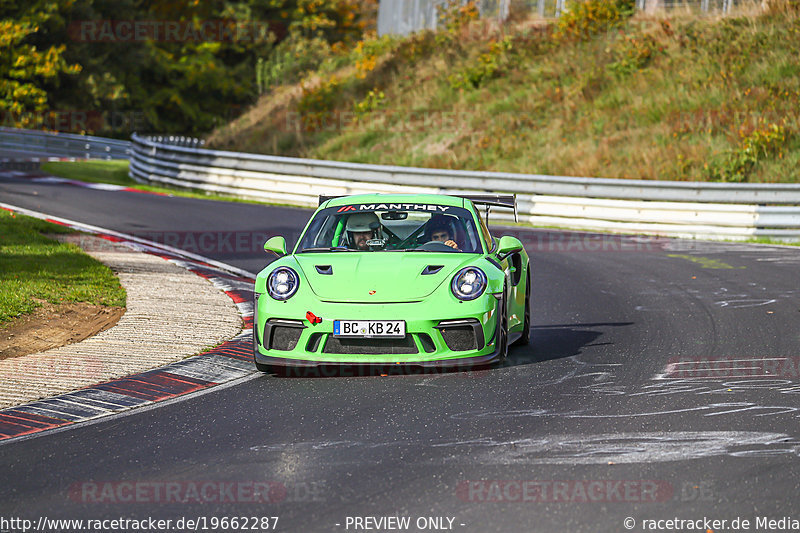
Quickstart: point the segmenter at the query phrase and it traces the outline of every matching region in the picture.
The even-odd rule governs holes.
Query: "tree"
[[[42,26],[57,15],[56,8],[43,2],[24,3],[20,6],[7,3],[0,4],[0,111],[3,117],[2,124],[6,126],[21,127],[36,127],[47,122],[50,100],[48,95],[50,87],[58,82],[60,75],[77,75],[81,70],[81,65],[69,63],[64,56],[66,45],[51,43],[43,46],[36,43],[37,34]]]

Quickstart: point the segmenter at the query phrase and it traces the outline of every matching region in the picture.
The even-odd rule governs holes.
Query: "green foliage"
[[[413,34],[404,39],[397,45],[396,52],[397,56],[403,60],[407,64],[412,65],[430,56],[436,49],[436,37],[437,33],[429,30],[425,30]]]
[[[308,83],[302,87],[302,94],[296,105],[296,109],[300,116],[303,127],[306,131],[319,131],[329,122],[341,92],[341,82],[333,76],[327,80],[323,80],[315,84]]]
[[[578,0],[568,4],[567,10],[562,13],[557,22],[555,34],[557,38],[564,39],[586,40],[597,34],[606,32],[621,25],[634,14],[635,6],[635,0]]]
[[[258,57],[256,67],[256,82],[259,96],[264,94],[276,85],[292,83],[300,80],[308,73],[318,68],[324,60],[331,56],[331,47],[329,43],[320,37],[307,38],[293,35],[279,43],[268,55],[266,59]]]
[[[291,96],[302,92],[298,86],[275,92],[269,103],[269,116],[261,109],[218,134],[215,147],[294,156],[383,164],[619,178],[698,180],[796,181],[800,160],[800,77],[796,51],[800,48],[800,18],[758,15],[696,18],[677,11],[658,18],[647,16],[627,20],[631,3],[620,1],[573,7],[563,24],[528,20],[497,27],[488,21],[418,33],[383,44],[370,37],[336,55],[308,79],[338,78],[337,90],[307,88],[300,106],[307,110],[306,129],[286,134],[283,121],[298,102]],[[359,124],[341,120],[329,127],[334,112],[339,119],[355,115]]]
[[[332,44],[339,42],[351,43],[359,40],[370,25],[370,18],[376,17],[378,0],[268,0],[271,10],[278,19],[287,21],[290,34],[303,36],[307,38],[320,37]],[[253,1],[253,6],[261,3]]]
[[[63,233],[71,231],[60,226],[0,210],[0,324],[5,323],[40,306],[35,299],[45,300],[55,304],[62,302],[84,302],[121,307],[125,305],[125,290],[120,286],[119,281],[109,268],[82,252],[76,245],[62,244],[41,235],[41,232],[54,233]]]
[[[361,118],[368,114],[384,107],[386,98],[385,93],[376,88],[369,91],[363,100],[355,103],[354,110],[357,118]]]
[[[663,48],[652,35],[646,34],[641,35],[626,35],[615,45],[614,50],[615,60],[607,65],[608,70],[619,78],[622,78],[631,74],[648,66],[659,52],[663,52]]]
[[[376,68],[379,57],[392,51],[397,42],[390,36],[384,36],[380,38],[370,38],[358,41],[355,46],[350,55],[350,61],[355,63],[356,73],[358,79],[366,79],[372,71]]]
[[[716,181],[731,182],[744,182],[748,181],[759,162],[775,154],[782,158],[783,154],[781,149],[790,137],[790,133],[784,125],[772,123],[768,124],[762,124],[748,134],[743,128],[739,131],[740,141],[736,149],[731,151],[720,161],[715,163],[707,169],[709,178]]]
[[[132,130],[201,135],[237,116],[273,85],[296,82],[327,58],[333,45],[350,46],[368,32],[376,14],[377,0],[251,0],[211,2],[143,2],[139,0],[64,0],[59,2],[32,0],[28,2],[0,2],[0,113],[6,125],[38,127],[55,121],[46,117],[86,111],[103,116],[88,123],[85,133],[127,137]],[[117,24],[134,22],[166,24],[179,23],[187,39],[120,38]],[[223,23],[229,32],[228,38],[204,38],[204,27],[208,22]],[[121,127],[118,117],[127,118]]]
[[[508,56],[512,49],[512,43],[510,37],[506,37],[498,42],[490,42],[488,48],[485,52],[479,54],[474,60],[470,61],[458,72],[449,78],[450,84],[453,89],[471,89],[479,87],[486,81],[498,77],[509,60]]]
[[[3,125],[15,127],[32,127],[39,121],[37,117],[47,110],[48,98],[48,85],[62,75],[75,75],[81,71],[81,65],[71,64],[64,58],[65,44],[36,45],[35,40],[36,34],[42,24],[55,17],[54,8],[50,6],[40,6],[33,4],[27,10],[3,7],[0,22],[0,113],[3,117]]]
[[[480,15],[477,4],[474,0],[470,0],[466,2],[459,0],[448,0],[445,4],[437,6],[439,23],[439,27],[443,28],[446,32],[451,34],[458,33],[472,22],[478,19]]]

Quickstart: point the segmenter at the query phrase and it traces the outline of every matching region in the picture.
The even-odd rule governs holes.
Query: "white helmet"
[[[358,213],[350,215],[347,221],[346,229],[350,232],[359,232],[374,231],[380,229],[380,223],[377,215],[372,212],[367,212],[363,213]]]
[[[356,239],[354,233],[370,232],[370,239],[381,239],[380,223],[377,215],[372,212],[365,212],[363,213],[356,213],[349,216],[346,223],[347,241],[350,246],[356,246]]]

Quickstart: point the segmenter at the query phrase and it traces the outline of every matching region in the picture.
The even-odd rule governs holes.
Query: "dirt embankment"
[[[95,305],[81,302],[55,305],[41,300],[42,306],[29,315],[20,318],[0,330],[0,360],[39,352],[81,341],[115,325],[125,312],[124,308]]]

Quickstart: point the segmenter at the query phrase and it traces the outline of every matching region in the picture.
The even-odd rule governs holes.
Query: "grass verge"
[[[88,160],[82,161],[47,162],[41,165],[41,171],[67,179],[93,183],[103,183],[135,188],[140,190],[174,196],[210,200],[267,205],[290,205],[264,202],[232,196],[210,193],[196,189],[184,189],[138,183],[128,176],[129,163],[125,160]]]
[[[21,315],[30,313],[45,301],[55,304],[67,302],[84,302],[99,305],[124,307],[126,303],[126,293],[111,269],[83,252],[76,245],[60,243],[41,234],[44,233],[70,233],[72,230],[40,220],[0,210],[0,328]]]
[[[420,32],[404,38],[390,37],[367,39],[325,62],[299,82],[276,87],[240,118],[214,132],[207,141],[210,148],[355,162],[453,169],[487,170],[570,176],[729,182],[797,182],[800,162],[800,3],[796,0],[767,0],[758,6],[726,16],[699,16],[676,9],[667,13],[634,13],[632,0],[586,0],[576,4],[558,21],[516,19],[501,27],[484,20],[455,20],[436,32]]]

